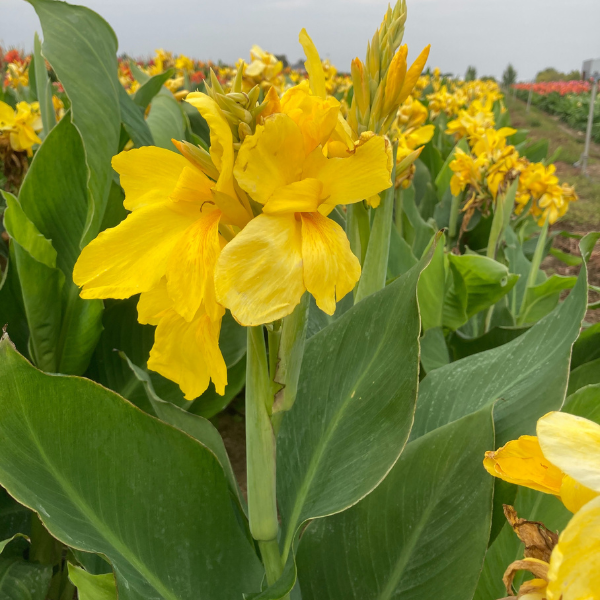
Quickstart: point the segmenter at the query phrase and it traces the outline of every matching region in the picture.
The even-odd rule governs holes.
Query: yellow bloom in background
[[[281,75],[283,68],[283,63],[272,54],[265,51],[257,45],[253,45],[250,51],[250,64],[245,67],[244,74],[244,91],[248,92],[256,85],[260,85],[263,89],[267,89],[273,85],[281,89],[285,81]]]
[[[179,55],[175,62],[175,68],[181,72],[186,71],[190,72],[194,70],[194,64],[193,60],[188,57],[184,55]]]
[[[456,140],[466,137],[470,140],[478,141],[484,135],[486,131],[494,127],[495,121],[493,111],[493,102],[487,100],[484,104],[479,100],[474,100],[466,110],[460,110],[457,118],[449,122],[447,128],[446,133],[450,135],[455,135]]]
[[[0,101],[0,133],[7,137],[13,150],[18,151],[26,151],[30,157],[32,154],[32,147],[36,144],[41,144],[41,140],[37,134],[43,128],[40,110],[38,102],[29,103],[22,101],[18,103],[15,109],[5,103]]]
[[[495,452],[487,452],[483,464],[489,473],[506,481],[555,495],[575,514],[561,535],[551,554],[548,572],[544,579],[547,584],[545,592],[547,600],[577,600],[598,598],[600,591],[600,425],[586,419],[565,413],[552,412],[539,419],[537,426],[537,436],[524,436],[507,444]]]
[[[16,89],[30,85],[29,84],[29,59],[9,63],[6,68],[5,79],[5,86]]]
[[[458,196],[467,186],[471,186],[477,193],[481,194],[486,169],[488,165],[488,161],[485,156],[475,157],[466,153],[458,147],[455,152],[453,161],[450,164],[450,169],[454,172],[450,182],[451,192],[454,196]]]
[[[211,139],[210,156],[196,161],[194,151],[179,145],[185,155],[152,146],[121,153],[113,159],[113,166],[120,176],[126,196],[124,207],[132,212],[117,227],[104,231],[83,250],[74,269],[74,282],[82,288],[82,298],[125,298],[141,292],[138,310],[140,322],[158,325],[148,366],[179,384],[188,400],[201,394],[212,380],[218,393],[223,394],[226,381],[226,367],[218,346],[219,331],[224,309],[216,300],[214,282],[215,265],[223,247],[253,216],[246,200],[238,198],[233,182],[234,153],[231,130],[215,102],[204,94],[192,94],[192,102],[210,125]],[[203,157],[199,149],[195,153]]]

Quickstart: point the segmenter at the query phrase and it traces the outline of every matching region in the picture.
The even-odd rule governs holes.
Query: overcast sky
[[[293,63],[303,55],[297,39],[300,28],[306,27],[323,57],[328,57],[341,70],[348,70],[351,59],[356,56],[364,57],[367,42],[380,22],[387,4],[382,0],[80,0],[79,2],[100,13],[113,27],[119,39],[119,50],[133,56],[146,56],[159,47],[206,60],[233,62],[241,56],[247,60],[250,46],[255,43],[276,54],[286,54]],[[425,44],[432,43],[429,65],[441,67],[442,71],[463,75],[468,65],[475,65],[480,76],[488,74],[499,77],[508,63],[512,61],[521,80],[529,79],[545,67],[552,66],[562,71],[579,70],[584,59],[600,57],[600,0],[408,0],[408,18],[404,40],[409,46],[409,59],[413,60]],[[34,32],[42,30],[33,8],[23,0],[0,0],[0,44],[31,49]]]

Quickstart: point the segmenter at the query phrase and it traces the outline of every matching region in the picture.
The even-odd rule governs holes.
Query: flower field
[[[577,130],[585,131],[589,114],[592,82],[576,80],[578,81],[566,81],[538,83],[521,83],[512,85],[518,98],[527,101],[529,93],[529,89],[533,89],[532,104],[549,113],[557,115],[570,126]],[[600,95],[597,95],[594,107],[594,117],[592,131],[592,139],[600,144]]]
[[[111,26],[90,9],[52,0],[30,0],[41,22],[31,53],[1,50],[0,145],[1,233],[0,340],[0,598],[15,600],[352,600],[404,598],[416,600],[600,600],[600,325],[585,321],[591,303],[587,266],[600,234],[562,231],[561,221],[578,197],[574,187],[559,179],[547,143],[530,141],[526,130],[513,128],[496,81],[450,79],[428,63],[429,50],[403,46],[408,7],[399,0],[348,66],[323,61],[307,30],[298,28],[304,66],[292,67],[258,45],[234,65],[213,64],[161,49],[149,60],[121,55]],[[574,276],[549,275],[540,267],[547,256],[580,270]],[[550,84],[535,97],[584,97],[567,82],[564,95]],[[568,254],[555,243],[562,238],[578,239],[579,253]]]

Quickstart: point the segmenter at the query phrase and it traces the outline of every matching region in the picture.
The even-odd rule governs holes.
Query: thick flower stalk
[[[574,600],[582,598],[595,598],[600,588],[600,425],[583,418],[564,413],[554,412],[543,416],[537,423],[537,436],[523,436],[494,452],[487,452],[484,461],[484,466],[489,473],[506,481],[558,496],[568,509],[575,514],[552,549],[549,563],[538,559],[529,559],[529,564],[512,564],[507,573],[515,569],[535,569],[538,598],[550,600]],[[516,563],[526,563],[527,559]]]

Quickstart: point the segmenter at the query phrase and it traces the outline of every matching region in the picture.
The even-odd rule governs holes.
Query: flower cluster
[[[0,140],[4,140],[5,144],[9,144],[12,149],[17,152],[27,152],[28,156],[32,156],[32,147],[36,144],[41,144],[41,140],[37,135],[42,129],[42,122],[40,110],[38,102],[28,103],[24,101],[19,102],[15,109],[5,103],[0,101]]]

